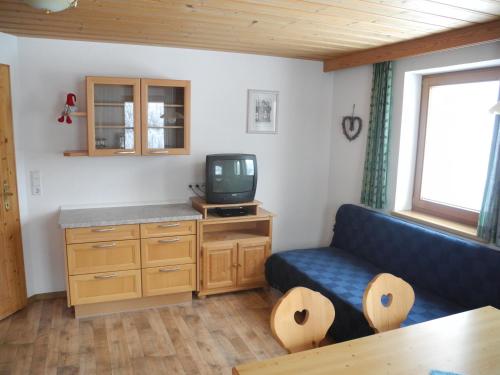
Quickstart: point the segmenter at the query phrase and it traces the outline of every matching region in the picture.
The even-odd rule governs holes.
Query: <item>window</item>
[[[477,225],[478,217],[481,206],[486,178],[495,118],[488,110],[498,101],[500,94],[500,68],[458,72],[423,77],[422,88],[420,122],[413,201],[413,210],[444,218],[469,225]]]

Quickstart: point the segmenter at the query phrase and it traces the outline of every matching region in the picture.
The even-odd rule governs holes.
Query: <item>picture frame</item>
[[[247,116],[247,133],[262,134],[277,134],[278,116],[278,103],[279,91],[258,90],[250,89],[248,91]]]

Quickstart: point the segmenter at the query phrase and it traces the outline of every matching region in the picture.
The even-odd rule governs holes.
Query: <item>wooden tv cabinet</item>
[[[264,273],[264,263],[271,253],[272,245],[272,222],[275,215],[260,207],[261,203],[257,201],[241,204],[222,205],[208,204],[202,199],[198,197],[191,198],[193,207],[202,214],[202,219],[197,221],[198,245],[200,252],[198,267],[199,282],[198,291],[198,296],[203,297],[207,295],[262,287],[267,285]],[[250,214],[244,216],[230,217],[219,217],[212,211],[219,207],[237,207],[239,206],[248,206]]]

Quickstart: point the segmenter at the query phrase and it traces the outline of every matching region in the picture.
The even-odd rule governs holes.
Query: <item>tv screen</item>
[[[257,176],[257,168],[255,155],[239,154],[221,154],[217,155],[208,155],[206,167],[206,198],[208,203],[237,203],[251,201],[255,195]]]
[[[251,191],[253,187],[253,182],[255,174],[254,160],[250,159],[246,159],[244,160],[223,160],[215,161],[213,165],[213,191],[216,193],[239,193]]]

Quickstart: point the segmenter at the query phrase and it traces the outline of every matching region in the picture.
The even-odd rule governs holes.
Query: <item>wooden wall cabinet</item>
[[[142,155],[156,155],[160,154],[177,155],[186,155],[190,153],[190,81],[185,81],[175,80],[141,79],[142,123]]]
[[[186,155],[190,153],[190,81],[153,79],[98,77],[86,77],[87,95],[88,156],[160,155]],[[65,156],[81,156],[87,154],[81,151],[65,152]]]
[[[88,144],[89,156],[141,155],[140,136],[141,125],[140,118],[140,79],[130,78],[87,77],[87,106],[88,128]]]

